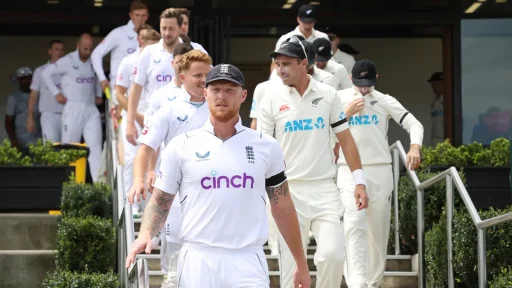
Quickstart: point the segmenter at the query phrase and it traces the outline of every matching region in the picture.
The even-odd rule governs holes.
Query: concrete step
[[[42,283],[48,272],[55,270],[55,259],[57,252],[56,250],[2,250],[0,253],[0,275],[1,288],[14,288],[25,287],[38,288],[42,287]]]
[[[57,230],[60,217],[59,215],[37,214],[0,214],[0,238],[0,250],[56,250]]]
[[[417,276],[418,278],[417,272],[385,272],[384,277],[384,282],[381,288],[417,288]],[[160,288],[163,280],[163,273],[159,271],[149,271],[150,281],[150,288]],[[280,288],[280,283],[279,274],[278,270],[269,272],[270,278],[270,288]],[[316,272],[315,271],[311,272],[310,271],[312,282],[311,288],[316,287]],[[345,288],[347,287],[344,280],[340,287]]]

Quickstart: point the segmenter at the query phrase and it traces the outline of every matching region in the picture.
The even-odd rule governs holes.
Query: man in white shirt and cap
[[[339,47],[341,40],[341,39],[337,34],[333,33],[329,33],[329,39],[331,42],[331,46],[333,58],[334,61],[340,64],[343,64],[349,73],[350,74],[355,63],[356,62],[353,56],[347,53],[340,50]]]
[[[352,85],[349,74],[343,64],[340,64],[332,60],[331,48],[331,44],[329,40],[323,38],[319,38],[312,42],[316,50],[316,67],[332,74],[334,78],[334,82],[338,84],[334,87],[336,90],[340,90],[350,88]]]

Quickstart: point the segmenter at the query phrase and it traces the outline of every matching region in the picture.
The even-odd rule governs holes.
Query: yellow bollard
[[[80,184],[85,183],[86,178],[87,158],[88,157],[84,157],[80,158],[74,162],[70,163],[70,166],[74,166],[75,168],[75,178],[77,183]],[[55,147],[56,146],[64,147],[68,149],[77,149],[81,150],[81,147],[87,148],[87,145],[84,143],[68,143],[64,144],[60,143],[53,143]]]

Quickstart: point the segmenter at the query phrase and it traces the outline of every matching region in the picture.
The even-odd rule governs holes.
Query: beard
[[[227,122],[232,119],[237,115],[239,111],[239,107],[231,106],[226,107],[222,109],[218,109],[220,108],[215,105],[217,104],[214,104],[210,105],[210,113],[215,120],[223,123]]]

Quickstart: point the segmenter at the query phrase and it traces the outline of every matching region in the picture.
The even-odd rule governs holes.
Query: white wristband
[[[363,170],[362,169],[358,169],[353,171],[352,172],[353,178],[356,185],[362,185],[366,186],[366,184]]]

